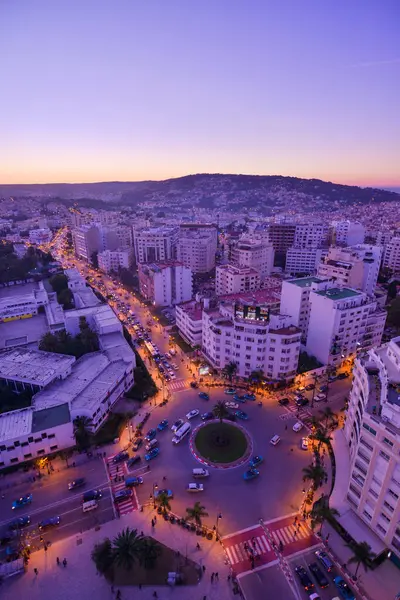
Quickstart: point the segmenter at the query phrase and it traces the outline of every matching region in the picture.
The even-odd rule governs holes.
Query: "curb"
[[[248,447],[246,452],[241,458],[236,461],[229,463],[224,464],[214,463],[205,459],[197,453],[194,442],[195,437],[198,431],[203,427],[207,425],[207,423],[201,423],[194,429],[190,438],[189,443],[189,447],[192,454],[195,459],[202,464],[213,468],[221,470],[225,470],[238,467],[244,464],[249,459],[253,452],[253,442],[247,430],[243,427],[241,425],[233,424],[233,426],[241,430],[245,436],[248,443]],[[231,424],[233,423],[224,420],[222,421]]]

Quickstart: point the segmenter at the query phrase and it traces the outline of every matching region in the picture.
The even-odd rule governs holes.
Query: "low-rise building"
[[[99,269],[106,273],[114,272],[118,272],[120,268],[130,269],[132,267],[134,258],[133,252],[133,248],[119,248],[115,250],[106,250],[98,254],[98,263]]]
[[[170,306],[191,300],[193,295],[193,289],[192,274],[191,270],[175,260],[163,263],[139,264],[138,270],[140,293],[146,300],[150,301],[156,306]]]
[[[245,267],[240,267],[230,264],[224,264],[226,265],[221,265],[216,268],[216,276],[215,287],[217,296],[257,290],[260,289],[261,284],[261,280],[259,272],[253,268]]]
[[[42,228],[40,229],[34,229],[29,231],[29,239],[30,243],[38,245],[46,244],[50,242],[52,238],[52,231],[48,228]]]

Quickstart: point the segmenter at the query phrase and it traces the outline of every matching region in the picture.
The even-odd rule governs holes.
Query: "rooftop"
[[[33,408],[28,408],[5,413],[0,415],[0,443],[11,439],[16,439],[21,436],[28,435],[31,431],[33,412]]]
[[[362,293],[358,291],[348,288],[331,288],[329,289],[315,292],[319,295],[324,296],[334,301],[341,300],[350,298],[362,295]]]
[[[70,422],[71,418],[68,404],[64,403],[47,409],[33,411],[33,414],[31,432],[36,433],[51,428]]]
[[[22,284],[12,285],[5,287],[0,288],[0,299],[14,297],[21,297],[29,295],[33,295],[35,292],[39,290],[39,284],[35,282],[30,283],[26,283]]]
[[[245,292],[239,292],[239,293],[223,295],[218,298],[220,302],[227,303],[236,303],[254,305],[258,305],[271,303],[275,304],[280,302],[280,290],[276,288],[277,289],[267,289]]]
[[[75,361],[75,357],[60,354],[44,352],[21,347],[13,350],[8,351],[0,355],[0,378],[21,381],[33,382],[40,386],[46,385],[49,381],[66,372]]]
[[[41,338],[49,329],[46,316],[41,314],[39,314],[27,319],[17,320],[0,323],[0,350],[5,349],[9,349],[16,346],[31,345],[37,348],[37,343]]]
[[[312,276],[311,277],[307,277],[296,279],[292,279],[288,280],[288,282],[302,288],[309,287],[311,287],[312,283],[320,283],[324,281],[324,280],[318,277]]]

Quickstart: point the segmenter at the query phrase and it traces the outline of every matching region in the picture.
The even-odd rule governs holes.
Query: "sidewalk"
[[[125,527],[137,528],[175,550],[206,567],[205,574],[197,586],[167,587],[144,587],[140,590],[136,587],[121,587],[122,600],[140,597],[144,600],[150,600],[156,590],[160,600],[171,598],[178,600],[232,600],[233,596],[231,586],[227,581],[229,568],[225,561],[225,555],[221,543],[200,538],[177,525],[172,525],[158,516],[156,527],[151,531],[151,519],[155,513],[152,509],[145,509],[144,512],[135,511],[117,520],[105,524],[99,531],[91,530],[81,535],[77,535],[52,545],[47,552],[41,551],[33,554],[26,573],[4,581],[1,589],[1,600],[13,600],[29,596],[30,600],[73,600],[89,597],[99,600],[110,600],[113,596],[109,585],[104,578],[98,575],[90,556],[94,544],[106,537],[112,538]],[[67,567],[57,566],[56,561],[57,556],[62,560],[66,558],[68,562]],[[219,582],[211,583],[210,576],[216,570],[219,574]],[[198,541],[202,550],[195,549]],[[35,567],[39,572],[36,577],[33,571]]]

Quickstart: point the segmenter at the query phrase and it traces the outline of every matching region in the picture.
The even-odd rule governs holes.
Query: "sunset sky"
[[[73,182],[158,179],[203,172],[293,175],[361,185],[400,186],[400,0],[0,0],[0,135],[0,183]]]

